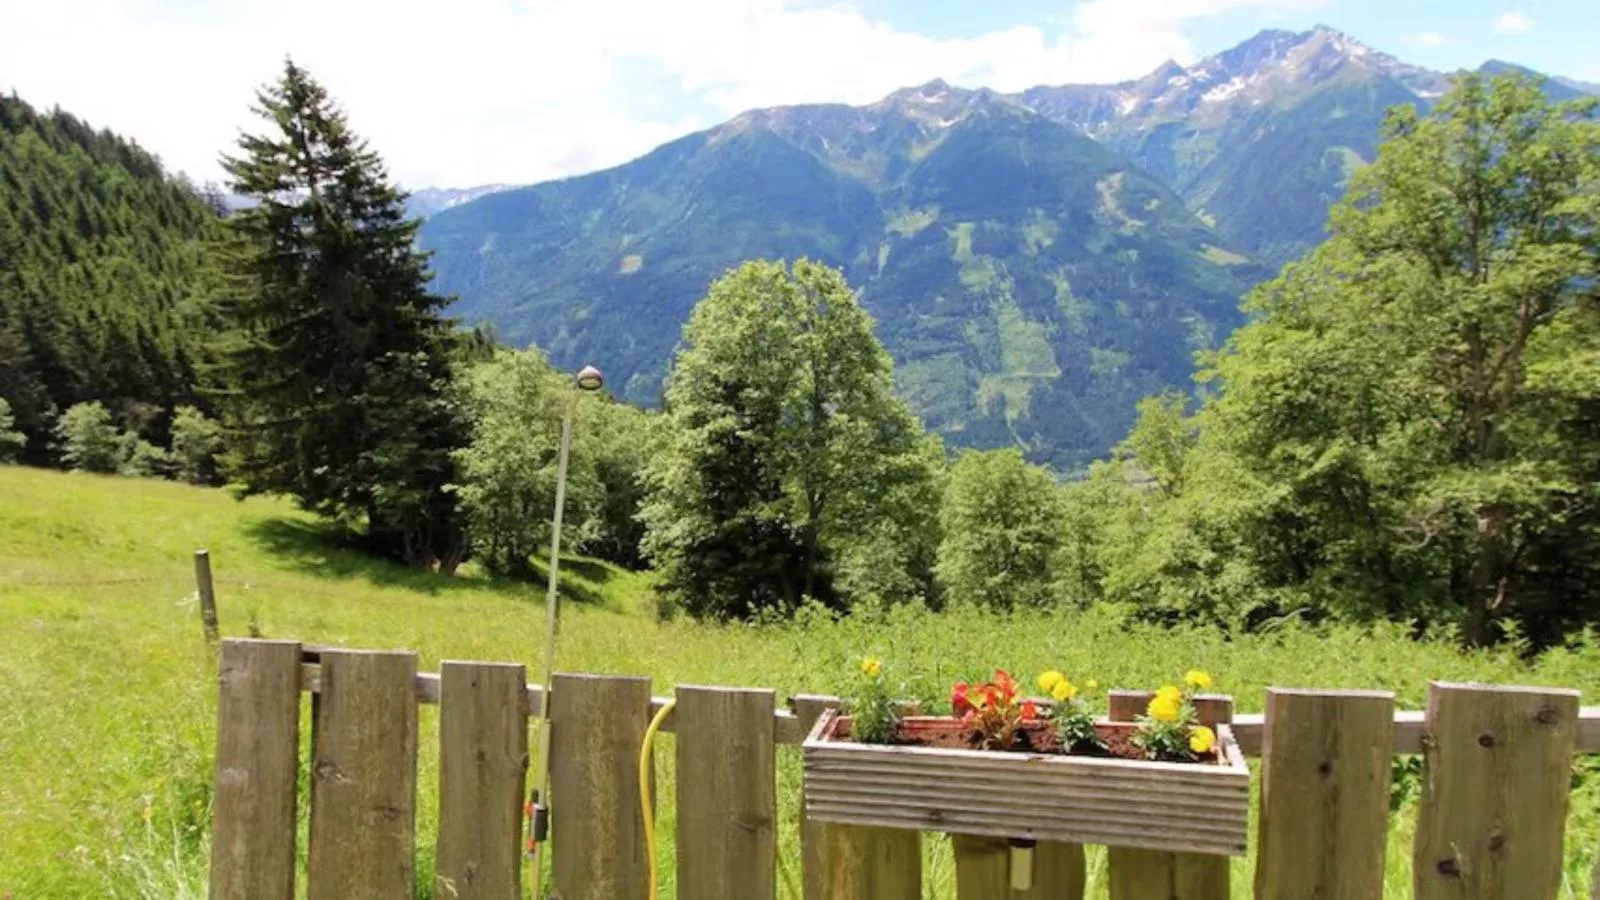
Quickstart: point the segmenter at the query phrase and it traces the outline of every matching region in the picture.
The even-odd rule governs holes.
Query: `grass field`
[[[214,664],[202,640],[193,594],[191,551],[207,546],[213,553],[223,631],[366,647],[415,649],[429,670],[443,657],[537,662],[542,632],[542,589],[465,574],[453,580],[415,573],[368,559],[342,546],[337,536],[283,502],[259,499],[238,503],[222,492],[173,484],[0,468],[0,898],[203,897],[214,701]],[[1294,625],[1230,641],[1212,632],[1128,626],[1111,612],[1031,612],[1004,616],[963,609],[936,614],[909,607],[785,625],[719,626],[654,621],[648,576],[575,559],[570,602],[562,608],[561,669],[649,675],[658,694],[684,682],[769,686],[781,694],[836,691],[862,653],[878,654],[911,694],[938,698],[952,680],[977,676],[996,664],[1030,676],[1047,665],[1118,687],[1152,687],[1195,665],[1210,670],[1246,711],[1260,710],[1267,685],[1388,688],[1408,707],[1420,706],[1429,678],[1563,685],[1600,697],[1600,650],[1592,642],[1548,653],[1530,666],[1508,652],[1464,655],[1441,643],[1411,643],[1391,628],[1311,630]],[[1569,897],[1584,896],[1596,836],[1600,782],[1580,766],[1569,835]],[[423,710],[419,884],[428,889],[434,819],[436,710]],[[1392,827],[1387,897],[1409,897],[1410,819],[1404,807]],[[797,757],[791,748],[781,758],[782,838],[796,871]],[[930,838],[928,897],[954,896],[948,843]],[[661,744],[664,880],[670,897],[671,753]],[[1092,896],[1104,896],[1103,853],[1091,855]],[[1249,897],[1250,860],[1235,867],[1235,897]]]

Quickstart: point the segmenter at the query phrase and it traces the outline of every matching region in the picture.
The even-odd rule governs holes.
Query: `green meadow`
[[[415,572],[371,559],[346,545],[339,534],[285,503],[170,483],[0,467],[0,833],[0,898],[204,897],[215,713],[214,660],[202,637],[193,584],[192,552],[202,546],[212,551],[223,632],[362,647],[414,649],[428,670],[445,658],[523,661],[537,671],[544,622],[542,585],[494,580],[469,570],[453,579]],[[568,563],[558,664],[559,669],[648,675],[659,694],[687,682],[772,686],[779,694],[839,691],[862,654],[877,655],[909,695],[937,701],[953,680],[974,678],[999,665],[1029,679],[1047,666],[1116,687],[1154,687],[1193,667],[1206,668],[1246,711],[1259,711],[1269,685],[1384,688],[1395,691],[1405,707],[1420,707],[1430,678],[1569,686],[1600,697],[1600,646],[1580,641],[1525,662],[1512,649],[1463,653],[1442,642],[1415,642],[1396,626],[1312,628],[1291,622],[1249,636],[1131,624],[1114,609],[1029,611],[1003,615],[962,606],[939,613],[912,606],[864,610],[842,619],[811,613],[788,623],[721,625],[656,620],[650,576],[576,558]],[[1581,762],[1575,769],[1566,896],[1585,896],[1597,834],[1598,771]],[[424,708],[418,833],[419,895],[430,896],[437,781],[437,709]],[[1410,896],[1409,848],[1414,791],[1402,791],[1391,831],[1387,897]],[[788,869],[798,874],[798,757],[786,747],[780,757],[781,835]],[[672,739],[658,743],[663,897],[672,897]],[[928,837],[926,896],[952,897],[955,889],[947,840]],[[1091,896],[1105,896],[1104,854],[1091,850]],[[1249,897],[1251,860],[1235,863],[1235,897]]]

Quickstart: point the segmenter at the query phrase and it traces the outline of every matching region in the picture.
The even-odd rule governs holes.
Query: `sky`
[[[383,155],[392,174],[407,188],[533,182],[573,175],[625,162],[672,138],[716,124],[748,108],[807,102],[869,103],[896,89],[941,77],[954,84],[1014,91],[1038,84],[1117,81],[1142,76],[1169,58],[1185,64],[1235,45],[1263,28],[1305,29],[1323,23],[1415,64],[1451,71],[1496,57],[1558,75],[1600,83],[1600,14],[1592,0],[850,0],[0,0],[0,88],[41,107],[57,106],[133,139],[200,183],[223,179],[217,158],[261,122],[249,112],[256,88],[277,76],[287,55],[312,72],[343,105],[353,126]]]

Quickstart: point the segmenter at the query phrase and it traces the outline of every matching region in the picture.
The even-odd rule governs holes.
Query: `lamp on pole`
[[[531,896],[537,897],[540,877],[540,851],[547,835],[550,755],[550,715],[557,626],[559,558],[566,483],[575,409],[580,394],[599,391],[604,383],[602,373],[593,366],[586,365],[576,374],[563,417],[559,450],[546,599],[546,640],[543,658],[543,674],[540,716],[536,719],[537,758],[530,805],[530,829],[528,853],[532,870]]]

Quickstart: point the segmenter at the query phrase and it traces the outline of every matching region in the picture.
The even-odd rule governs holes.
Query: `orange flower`
[[[1021,713],[1021,717],[1023,721],[1034,721],[1037,717],[1037,710],[1036,706],[1032,700],[1027,700],[1022,704]]]

